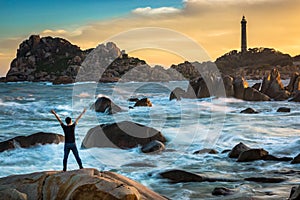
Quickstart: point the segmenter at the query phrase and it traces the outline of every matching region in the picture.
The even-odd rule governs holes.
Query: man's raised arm
[[[79,115],[75,121],[76,124],[78,124],[78,122],[83,115],[86,111],[87,109],[85,107],[84,109],[80,115]]]
[[[51,109],[51,113],[54,114],[54,115],[61,125],[62,124],[63,124],[62,120],[60,118],[53,109],[52,111]]]

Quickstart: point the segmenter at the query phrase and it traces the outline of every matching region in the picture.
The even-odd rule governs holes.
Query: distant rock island
[[[127,54],[119,49],[116,44],[110,42],[106,44],[102,44],[97,47],[97,53],[104,54],[115,59],[113,59],[97,79],[97,81],[104,82],[131,81],[162,81],[185,80],[192,80],[200,76],[198,68],[204,69],[212,65],[216,64],[223,75],[242,76],[248,79],[261,79],[265,74],[270,72],[275,66],[280,72],[281,78],[285,79],[290,77],[293,72],[300,72],[300,55],[293,57],[270,48],[254,48],[244,52],[232,51],[220,57],[214,62],[206,62],[202,63],[196,62],[191,63],[187,61],[177,65],[173,65],[166,69],[160,66],[150,67],[145,61],[138,58],[131,57]],[[21,43],[18,48],[16,57],[12,62],[6,77],[0,80],[4,82],[16,82],[23,81],[40,82],[44,81],[51,82],[58,84],[72,83],[76,81],[76,77],[84,60],[94,49],[82,50],[77,46],[62,38],[44,37],[37,35],[33,35]],[[91,73],[83,79],[87,81],[90,77],[94,76],[91,80],[95,80],[96,75]],[[127,73],[134,71],[134,73]]]

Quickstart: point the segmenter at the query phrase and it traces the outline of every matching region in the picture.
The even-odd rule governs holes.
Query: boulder
[[[298,154],[291,162],[291,164],[299,164],[300,162],[300,154]]]
[[[272,100],[266,95],[253,88],[247,87],[249,88],[245,88],[244,93],[244,95],[243,100],[250,101],[268,101]]]
[[[30,174],[7,176],[9,177],[0,178],[1,191],[4,191],[8,189],[17,191],[21,195],[27,197],[26,199],[87,199],[85,200],[94,199],[145,199],[166,199],[142,185],[128,178],[113,172],[106,172],[108,171],[100,172],[95,169],[83,169],[66,172],[54,171],[37,172]]]
[[[60,76],[56,78],[53,82],[54,85],[63,84],[70,84],[75,82],[75,81],[72,77],[68,76]]]
[[[161,176],[164,178],[169,179],[172,183],[187,182],[200,182],[207,181],[206,177],[193,173],[182,170],[178,170],[174,169],[176,170],[171,170],[164,172],[160,173],[160,177]]]
[[[245,151],[241,152],[237,160],[237,162],[248,162],[258,160],[262,160],[264,157],[265,156],[269,154],[266,150],[262,149],[252,149]]]
[[[291,100],[288,101],[295,102],[300,102],[300,92],[298,91],[293,97]]]
[[[214,149],[209,149],[205,148],[194,152],[193,154],[207,154],[205,153],[212,154],[219,154],[217,153],[219,152]]]
[[[223,77],[223,82],[225,90],[226,96],[227,97],[233,97],[234,95],[234,90],[233,81],[234,79],[230,76],[227,75]]]
[[[190,83],[188,87],[187,94],[188,97],[191,98],[195,97],[200,98],[206,98],[211,96],[209,89],[203,77],[200,77],[192,81],[190,81]]]
[[[292,187],[290,195],[289,200],[299,200],[300,198],[300,186],[295,186],[293,187]]]
[[[289,98],[290,94],[289,92],[285,90],[284,85],[282,84],[279,71],[276,69],[272,69],[272,71],[263,78],[263,84],[262,82],[261,92],[274,99],[275,100],[285,100]]]
[[[140,107],[138,106],[147,107],[152,107],[152,103],[151,103],[150,99],[146,98],[144,98],[139,100],[135,103],[134,107]]]
[[[289,108],[285,107],[281,107],[277,109],[277,112],[289,112],[292,110]]]
[[[27,194],[19,192],[19,191],[15,189],[7,188],[4,189],[0,188],[0,193],[1,199],[10,200],[26,200],[28,199]]]
[[[186,91],[179,87],[176,87],[170,94],[169,101],[170,99],[170,101],[174,99],[179,100],[181,100],[181,98],[185,97],[186,93]]]
[[[245,151],[250,150],[250,146],[249,148],[248,146],[241,142],[240,143],[233,147],[233,148],[228,155],[231,158],[238,158],[241,153]]]
[[[0,152],[2,152],[6,150],[13,149],[18,147],[27,148],[40,144],[44,145],[45,144],[50,144],[54,143],[57,144],[64,141],[64,136],[59,134],[39,132],[28,136],[18,136],[14,138],[1,142],[0,143]]]
[[[144,153],[155,153],[160,152],[164,150],[165,150],[165,146],[162,142],[155,140],[152,141],[142,147],[141,150]]]
[[[89,130],[84,139],[82,143],[82,148],[103,147],[108,147],[119,148],[124,149],[133,148],[139,145],[145,145],[154,140],[157,140],[163,143],[167,142],[165,138],[161,132],[153,128],[142,125],[137,123],[126,121],[116,123],[108,124],[104,124],[95,127]]]
[[[251,108],[247,108],[247,109],[241,111],[240,113],[249,114],[255,114],[260,113],[255,110]]]
[[[287,87],[286,88],[289,92],[293,94],[300,90],[300,74],[298,72],[294,72],[291,77],[290,80],[290,81]]]
[[[219,196],[226,196],[234,194],[236,192],[235,190],[224,187],[217,187],[212,191],[212,195]]]
[[[266,155],[265,157],[264,155],[262,159],[266,161],[268,160],[269,161],[290,161],[294,159],[291,157],[278,157],[271,155]]]
[[[234,92],[234,97],[238,99],[243,99],[244,97],[244,93],[246,88],[248,88],[248,84],[246,80],[243,77],[239,76],[237,77],[235,77],[233,82]]]
[[[243,180],[248,181],[263,183],[279,183],[283,182],[287,180],[286,178],[274,177],[248,177],[250,178],[246,178]]]
[[[101,97],[96,100],[96,101],[91,107],[91,109],[93,109],[97,112],[107,113],[110,114],[114,114],[123,110],[109,99],[110,98],[105,97]]]

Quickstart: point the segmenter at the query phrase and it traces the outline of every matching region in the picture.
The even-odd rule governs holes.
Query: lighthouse
[[[245,18],[245,16],[243,16],[241,22],[241,51],[242,53],[247,51],[247,39],[246,26],[247,22]]]

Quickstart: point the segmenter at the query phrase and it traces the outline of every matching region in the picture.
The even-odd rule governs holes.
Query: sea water
[[[49,132],[63,134],[61,127],[49,110],[54,109],[62,119],[69,116],[75,119],[85,107],[89,108],[99,96],[109,97],[113,102],[121,107],[125,111],[110,115],[103,113],[97,113],[89,109],[79,122],[76,131],[76,143],[79,148],[88,130],[100,124],[112,123],[126,120],[146,125],[158,129],[167,138],[166,151],[155,154],[145,154],[140,151],[140,147],[128,150],[113,148],[100,148],[80,149],[79,153],[85,168],[94,168],[112,171],[122,174],[145,185],[157,192],[171,199],[224,199],[224,197],[215,197],[210,194],[215,187],[223,186],[236,189],[238,193],[227,198],[251,196],[264,196],[268,193],[270,198],[279,199],[287,198],[291,187],[300,183],[299,173],[288,175],[277,174],[280,171],[299,170],[299,165],[292,165],[288,162],[258,161],[247,163],[237,163],[235,159],[230,159],[227,154],[221,152],[232,147],[241,142],[253,148],[263,148],[273,155],[293,157],[300,153],[300,118],[299,103],[284,101],[256,102],[248,102],[232,98],[223,98],[187,99],[169,101],[170,92],[176,87],[187,88],[188,82],[148,83],[98,83],[90,82],[65,85],[53,85],[49,83],[24,83],[0,83],[0,140],[4,141],[14,137],[22,135],[26,136],[38,132]],[[30,173],[38,171],[62,170],[63,143],[58,144],[40,145],[28,149],[18,148],[0,153],[0,177],[15,174]],[[220,182],[184,183],[173,184],[159,176],[159,173],[171,169],[181,169],[211,177],[235,179],[241,180],[233,183]],[[287,178],[286,182],[274,184],[258,183],[243,181],[245,177],[272,177],[277,176]],[[129,109],[134,103],[127,100],[132,97],[142,98],[147,97],[152,103],[154,107],[137,107],[133,109]],[[193,152],[205,148],[214,148],[219,154],[205,154],[195,155]],[[73,155],[69,155],[68,170],[77,169],[78,167]],[[249,107],[254,108],[260,114],[241,114],[240,111]],[[291,113],[279,113],[275,111],[280,107],[291,107]]]

